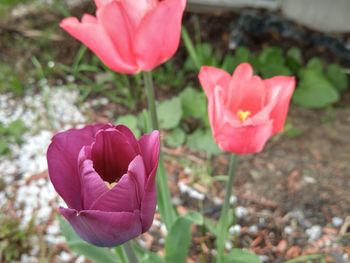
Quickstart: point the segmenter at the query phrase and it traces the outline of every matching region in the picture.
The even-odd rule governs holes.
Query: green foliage
[[[162,102],[158,104],[157,109],[158,116],[159,118],[159,122],[160,128],[165,129],[171,129],[176,127],[179,125],[182,115],[182,106],[180,98],[176,97],[173,98]]]
[[[257,60],[258,71],[259,71],[264,78],[269,78],[278,75],[290,75],[292,74],[291,70],[287,67],[284,55],[283,56],[283,51],[281,48],[275,47],[270,47],[262,50],[262,52],[258,55]]]
[[[59,216],[58,218],[60,225],[61,230],[63,234],[66,239],[67,244],[70,249],[78,255],[83,255],[92,260],[96,262],[115,263],[120,261],[116,261],[116,254],[110,250],[106,248],[97,247],[89,244],[81,239],[74,231],[66,220]]]
[[[117,120],[117,124],[123,124],[127,126],[131,129],[137,139],[139,136],[140,138],[141,132],[138,125],[138,121],[139,121],[137,117],[136,116],[131,114],[127,114],[127,115],[120,116]]]
[[[7,65],[0,63],[0,92],[10,92],[17,96],[21,96],[25,93],[25,88],[21,81],[19,77],[9,65]]]
[[[348,78],[346,74],[345,74],[340,66],[336,64],[330,64],[327,68],[326,72],[326,76],[328,79],[338,91],[344,91],[349,88]]]
[[[136,254],[140,263],[166,263],[165,259],[164,258],[159,256],[155,253],[151,251],[145,249],[141,247],[135,243],[133,243],[133,247],[134,251]]]
[[[319,70],[319,65],[315,64],[310,68],[306,69],[301,72],[300,77],[299,85],[294,94],[293,98],[293,102],[299,105],[310,108],[322,108],[327,106],[339,100],[339,94],[332,84],[329,82]]]
[[[238,47],[235,52],[233,56],[230,54],[228,54],[224,57],[222,65],[222,68],[227,71],[231,73],[240,63],[249,62],[251,59],[251,54],[249,50],[247,48],[243,47]]]
[[[198,118],[202,118],[207,115],[207,101],[204,92],[201,92],[191,87],[188,87],[182,91],[179,96],[181,99],[182,104],[183,116],[184,118],[189,117]]]
[[[35,233],[34,225],[33,222],[30,222],[27,227],[23,229],[20,225],[22,220],[14,215],[10,215],[10,213],[5,213],[3,210],[0,214],[0,262],[13,262],[19,260],[22,254],[27,253],[31,248],[29,237]]]
[[[181,145],[185,142],[186,138],[186,133],[182,129],[178,127],[173,130],[169,132],[165,138],[165,143],[171,147],[177,147]]]
[[[188,254],[191,242],[192,233],[191,232],[191,226],[194,222],[194,224],[202,225],[204,221],[202,215],[196,212],[189,212],[188,214],[182,217],[178,217],[172,226],[166,238],[165,245],[166,256],[165,257],[167,263],[184,263]],[[180,248],[182,249],[175,249]]]
[[[2,138],[6,138],[6,140],[1,140],[0,143],[0,155],[2,155],[10,153],[9,146],[10,143],[22,144],[22,134],[25,132],[26,128],[22,120],[18,119],[10,123],[9,125],[5,126],[0,123],[0,137]]]
[[[261,263],[260,257],[256,255],[241,249],[235,248],[231,250],[231,251],[225,258],[225,263]]]
[[[208,129],[202,130],[204,129],[198,129],[192,134],[188,136],[187,135],[187,139],[186,143],[189,148],[196,151],[202,151],[206,152],[210,154],[218,154],[221,152],[220,150],[214,141],[210,130]]]

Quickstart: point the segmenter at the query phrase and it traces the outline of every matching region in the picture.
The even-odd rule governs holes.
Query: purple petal
[[[82,209],[81,191],[80,180],[78,174],[77,160],[79,152],[84,145],[89,145],[93,142],[95,134],[98,130],[105,126],[104,124],[97,124],[95,125],[89,125],[82,129],[73,129],[59,133],[53,137],[52,142],[49,147],[47,153],[48,168],[50,179],[55,189],[64,200],[69,207],[74,208],[78,210]]]
[[[82,196],[83,202],[83,209],[88,209],[96,199],[97,199],[104,193],[108,192],[108,188],[105,183],[100,176],[95,170],[93,166],[92,160],[90,159],[91,153],[91,146],[84,146],[80,152],[79,157],[79,173],[81,177]]]
[[[98,132],[96,136],[95,141],[92,145],[92,149],[91,154],[94,168],[97,171],[104,181],[111,182],[109,183],[116,182],[127,170],[129,164],[136,155],[137,154],[126,138],[123,133],[113,128],[110,129],[102,130]]]
[[[70,223],[77,234],[84,240],[94,245],[104,247],[111,247],[119,245],[140,235],[142,232],[140,220],[139,211],[136,211],[132,213],[126,212],[107,212],[91,210],[85,210],[78,213],[75,209],[64,208],[60,207],[60,212]]]
[[[139,140],[139,143],[142,157],[144,161],[147,174],[149,175],[154,169],[154,167],[157,167],[159,158],[160,144],[160,136],[159,131],[156,130],[152,132],[153,133],[143,135]]]
[[[123,133],[126,138],[131,145],[134,149],[137,154],[140,154],[140,150],[138,142],[136,138],[133,133],[127,126],[123,125],[120,124],[120,125],[115,126],[116,129],[122,133]]]
[[[134,159],[130,164],[128,169],[128,173],[122,176],[119,182],[112,189],[105,193],[99,198],[95,201],[90,208],[92,210],[97,210],[113,212],[132,212],[135,210],[140,210],[144,191],[146,176],[143,161],[140,155],[137,155]]]

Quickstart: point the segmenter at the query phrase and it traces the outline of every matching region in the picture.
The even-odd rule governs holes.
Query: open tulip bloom
[[[213,67],[203,66],[199,74],[199,80],[207,96],[209,104],[208,109],[209,118],[213,136],[216,142],[222,150],[233,153],[242,154],[256,153],[261,151],[269,138],[274,134],[279,132],[283,129],[290,102],[291,97],[295,88],[295,77],[279,76],[264,80],[257,76],[254,76],[252,67],[246,63],[242,63],[237,67],[232,76],[225,71]]]
[[[81,22],[76,18],[72,17],[64,19],[61,23],[61,27],[92,50],[109,68],[117,72],[131,74],[137,73],[142,70],[145,71],[150,71],[173,56],[177,49],[179,44],[181,28],[181,21],[187,0],[95,0],[97,8],[96,17],[86,14],[82,18]]]
[[[156,196],[155,177],[158,164],[160,143],[158,131],[154,131],[150,134],[143,135],[138,141],[127,127],[122,125],[114,126],[110,124],[87,125],[84,129],[72,129],[55,135],[52,140],[47,153],[49,176],[56,190],[66,203],[68,208],[60,207],[60,212],[69,222],[81,238],[97,246],[112,247],[123,243],[139,235],[148,230],[152,223],[156,206]]]

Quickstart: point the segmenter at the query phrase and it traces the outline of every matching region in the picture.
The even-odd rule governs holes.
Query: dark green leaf
[[[226,55],[224,58],[223,65],[222,63],[222,68],[230,73],[232,73],[236,67],[240,64],[244,62],[249,62],[251,58],[251,56],[250,52],[247,48],[243,47],[239,47],[236,51],[233,57],[231,54]]]
[[[327,67],[326,76],[331,83],[335,86],[337,90],[341,91],[345,91],[348,87],[349,85],[348,80],[348,76],[343,72],[341,67],[339,65],[335,64],[331,64]]]
[[[301,50],[298,48],[293,47],[288,50],[286,56],[286,64],[293,72],[297,73],[300,68],[301,68],[302,64],[302,59]]]
[[[268,47],[270,48],[265,48],[260,54],[258,57],[258,66],[259,70],[264,78],[269,78],[278,75],[291,75],[292,73],[289,68],[285,65],[285,59],[284,61],[283,51],[281,48],[273,47]]]
[[[248,252],[241,249],[236,248],[232,250],[231,251],[225,258],[225,263],[261,263],[260,257],[256,255]]]
[[[311,69],[320,73],[323,73],[324,65],[324,61],[322,59],[315,57],[313,58],[312,58],[308,61],[307,65],[306,65],[308,69]]]

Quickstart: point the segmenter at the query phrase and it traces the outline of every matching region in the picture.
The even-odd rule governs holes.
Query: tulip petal
[[[116,182],[120,179],[122,175],[126,173],[128,168],[129,163],[133,160],[137,153],[135,151],[126,138],[123,133],[113,128],[105,130],[99,131],[96,136],[95,141],[92,145],[91,156],[93,163],[94,168],[104,181],[111,183]]]
[[[160,1],[156,7],[147,13],[141,22],[136,34],[134,41],[134,49],[137,59],[138,64],[142,69],[147,71],[151,70],[167,60],[174,55],[179,45],[181,29],[181,22],[184,9],[186,4],[186,0],[166,0],[164,1]]]
[[[158,0],[142,0],[138,1],[132,0],[123,0],[122,3],[124,7],[128,14],[130,20],[132,24],[135,29],[137,28],[144,17],[149,11],[156,7]]]
[[[219,131],[215,135],[215,140],[219,145],[222,150],[238,154],[242,154],[257,153],[263,150],[263,148],[269,138],[271,137],[272,133],[273,121],[271,120],[259,125],[252,125],[237,127],[233,127],[226,123],[221,126]]]
[[[136,210],[140,210],[142,198],[143,198],[146,177],[144,164],[142,158],[139,154],[130,164],[128,169],[128,173],[122,176],[122,178],[118,181],[117,185],[102,195],[95,201],[89,209],[94,210],[99,210],[109,212],[132,212]]]
[[[97,7],[98,8],[100,8],[104,5],[109,3],[110,2],[115,1],[113,0],[94,0]]]
[[[126,126],[124,125],[119,125],[115,126],[115,128],[122,133],[126,138],[130,144],[134,149],[134,150],[138,155],[140,152],[140,151],[137,139],[136,138],[132,131]]]
[[[82,192],[83,202],[83,209],[89,209],[93,202],[103,194],[109,190],[105,183],[100,176],[95,170],[91,159],[91,146],[84,146],[80,152],[78,161],[79,165],[79,173],[81,177]]]
[[[64,19],[61,23],[60,26],[71,35],[80,41],[95,53],[107,66],[113,70],[118,72],[131,74],[139,71],[135,64],[131,64],[127,61],[124,61],[119,52],[115,47],[113,42],[108,35],[101,25],[91,22],[91,19],[84,19],[83,23],[81,23],[74,17]]]
[[[272,100],[277,99],[277,103],[271,113],[270,118],[273,119],[273,133],[279,132],[284,129],[284,125],[288,111],[291,98],[295,88],[296,84],[295,77],[277,76],[272,78],[264,80],[266,86],[267,92],[267,98],[268,104]]]
[[[158,164],[160,148],[160,135],[159,131],[156,130],[152,132],[153,133],[143,135],[139,140],[139,142],[141,153],[145,166],[147,175],[151,174],[151,173]]]
[[[200,71],[199,75],[198,75],[200,83],[203,88],[205,92],[207,97],[209,98],[213,92],[215,87],[218,86],[222,87],[225,94],[229,86],[231,76],[225,71],[224,70],[209,66],[203,66]]]
[[[104,124],[98,124],[96,125],[91,125],[87,126],[83,129],[72,129],[58,134],[54,136],[47,152],[48,168],[50,179],[55,189],[69,207],[79,210],[82,210],[81,189],[80,180],[78,170],[78,156],[81,149],[84,145],[88,145],[93,142],[96,131],[104,127]]]
[[[60,207],[60,212],[70,223],[77,234],[84,240],[94,245],[102,247],[113,247],[124,243],[136,237],[142,233],[139,211],[134,211],[133,213],[125,212],[107,212],[92,210],[85,210],[78,213],[75,209],[64,208]]]
[[[122,3],[118,1],[113,1],[103,5],[97,12],[97,17],[101,25],[106,32],[113,43],[115,48],[120,56],[120,59],[125,63],[137,68],[135,57],[133,53],[132,46],[132,37],[135,33],[129,21],[128,15],[123,7]]]

